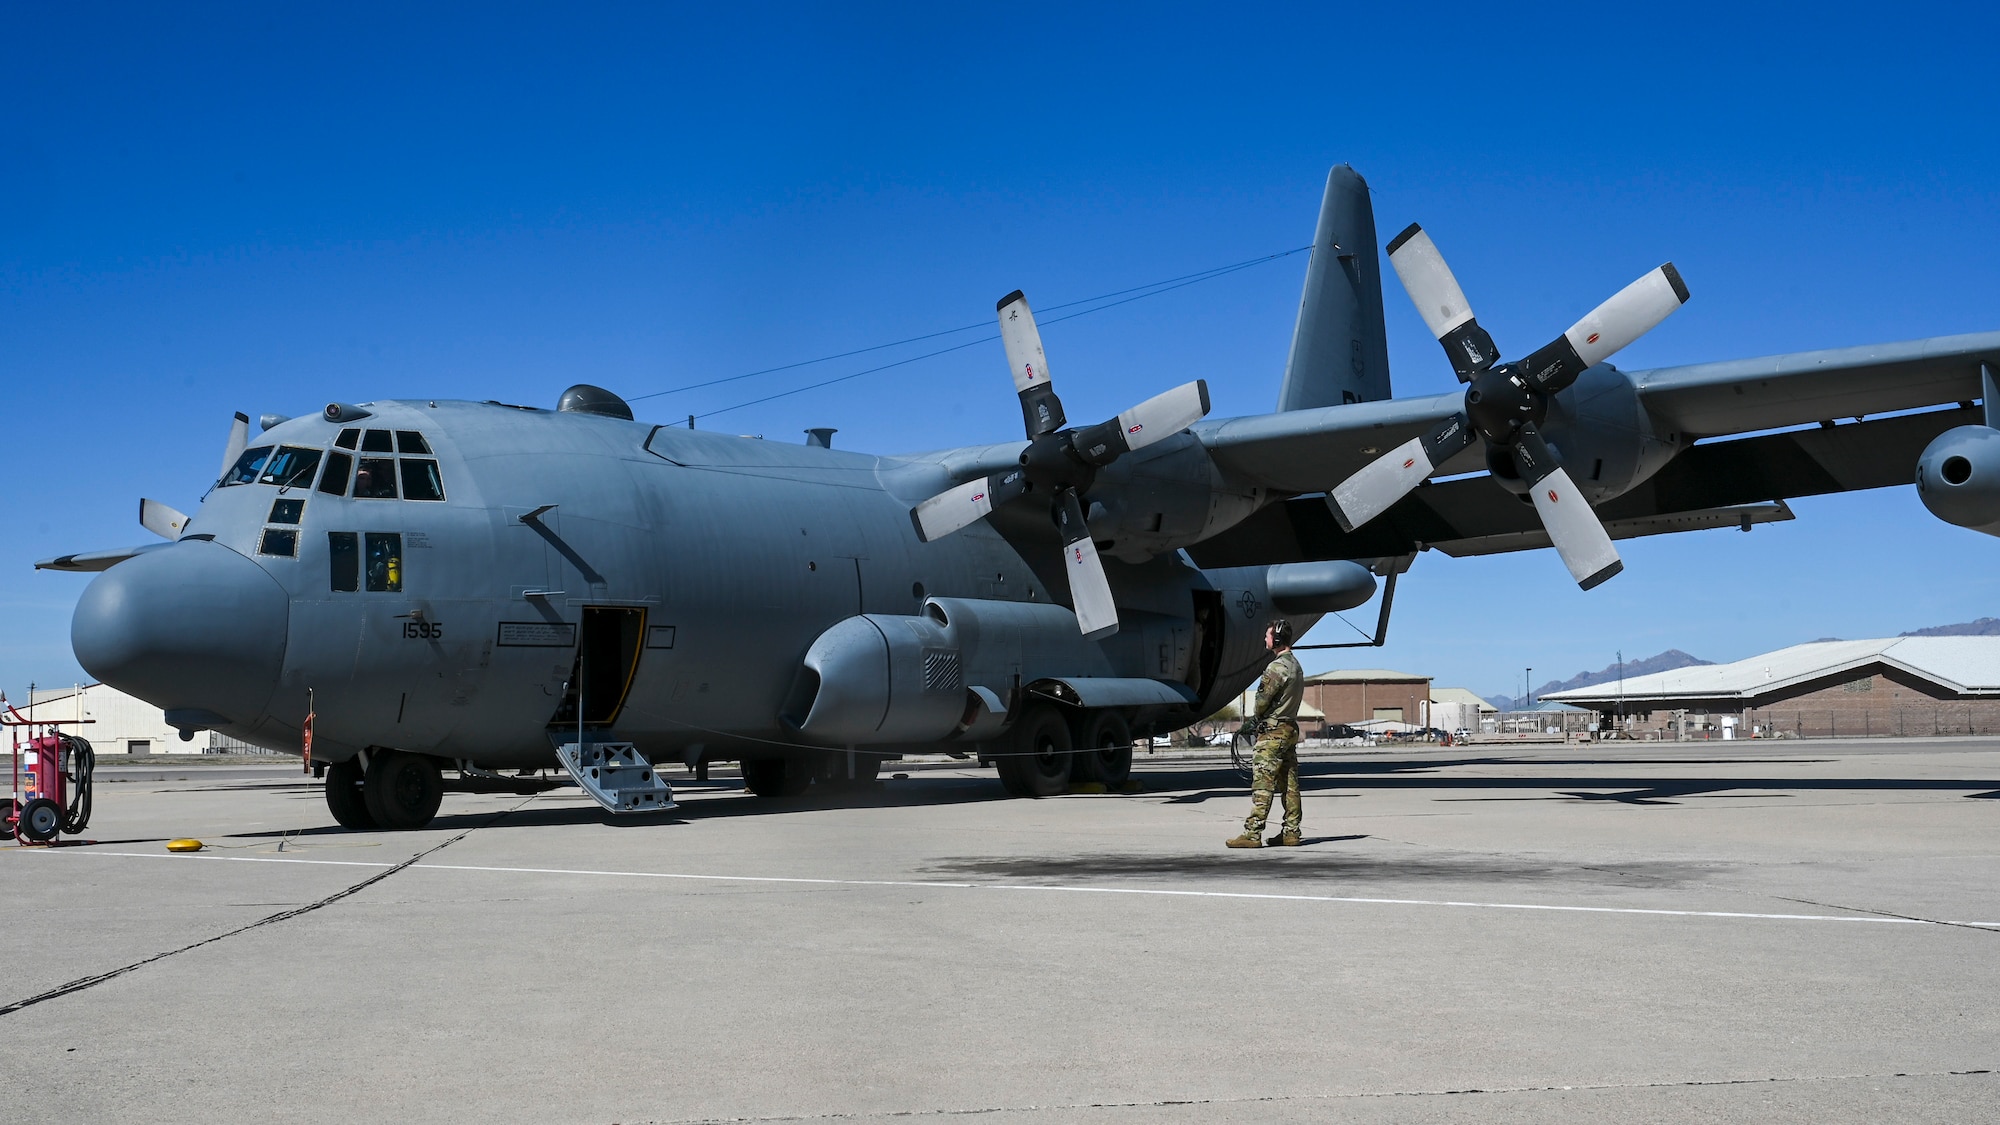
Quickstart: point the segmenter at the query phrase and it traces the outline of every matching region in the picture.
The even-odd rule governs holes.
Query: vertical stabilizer
[[[1380,272],[1374,220],[1367,184],[1349,165],[1333,167],[1327,181],[1295,331],[1277,409],[1285,411],[1391,398]]]

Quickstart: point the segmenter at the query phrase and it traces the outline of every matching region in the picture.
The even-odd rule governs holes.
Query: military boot
[[[1286,833],[1271,837],[1265,842],[1267,846],[1274,846],[1293,847],[1302,846],[1302,836],[1298,834]]]
[[[1258,836],[1248,832],[1225,841],[1227,848],[1260,848],[1264,846],[1264,841]]]

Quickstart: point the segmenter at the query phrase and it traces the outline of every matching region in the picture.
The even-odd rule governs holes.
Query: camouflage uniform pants
[[[1287,733],[1259,738],[1253,752],[1253,808],[1245,823],[1245,835],[1261,837],[1275,796],[1282,786],[1284,815],[1282,832],[1292,836],[1301,832],[1302,806],[1298,781],[1298,761],[1295,735]]]

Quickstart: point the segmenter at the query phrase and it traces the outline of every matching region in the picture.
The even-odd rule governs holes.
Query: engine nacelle
[[[957,736],[980,739],[1004,722],[1006,697],[1016,685],[1050,675],[1106,677],[1111,669],[1101,649],[1083,639],[1072,611],[1060,605],[933,597],[916,616],[869,614],[848,618],[828,629],[812,644],[780,715],[785,723],[818,744],[851,746],[937,742]]]
[[[1274,609],[1288,615],[1323,614],[1351,609],[1366,603],[1374,596],[1376,585],[1374,575],[1367,569],[1353,562],[1329,560],[1273,565],[1267,569],[1266,586]]]
[[[1927,447],[1918,461],[1916,480],[1922,502],[1933,515],[1946,522],[1990,535],[2000,536],[2000,429],[1974,425],[1953,428],[1938,436]]]
[[[1598,504],[1629,491],[1661,470],[1686,445],[1686,435],[1660,432],[1630,377],[1607,362],[1586,370],[1575,383],[1553,398],[1542,432],[1559,452],[1564,468],[1589,503]],[[1497,481],[1517,494],[1526,495],[1509,456],[1499,465],[1489,465]]]

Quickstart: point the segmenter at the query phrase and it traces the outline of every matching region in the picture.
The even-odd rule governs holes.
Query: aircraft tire
[[[877,780],[883,759],[880,755],[857,753],[854,758],[853,778],[848,777],[848,764],[846,752],[834,751],[827,754],[815,782],[837,789],[853,788],[858,789],[869,787]]]
[[[1007,792],[1015,796],[1036,798],[1061,794],[1067,790],[1071,777],[1073,759],[1070,729],[1062,713],[1052,704],[1042,703],[1031,706],[1015,726],[1004,753],[995,758],[996,769]]]
[[[1132,736],[1130,726],[1117,711],[1085,712],[1079,727],[1072,776],[1074,780],[1081,782],[1096,781],[1110,789],[1120,788],[1129,781],[1132,765]]]
[[[428,757],[393,750],[378,750],[373,755],[366,773],[363,789],[368,811],[379,827],[391,830],[412,830],[422,828],[434,818],[442,799],[441,777],[437,767]]]
[[[740,763],[741,772],[747,789],[757,797],[769,799],[795,797],[803,794],[812,782],[813,774],[804,764],[791,761],[785,758],[743,759]]]
[[[364,776],[359,763],[355,758],[332,764],[327,770],[324,781],[326,802],[330,813],[341,827],[357,831],[373,830],[378,826],[368,808],[363,788]]]

